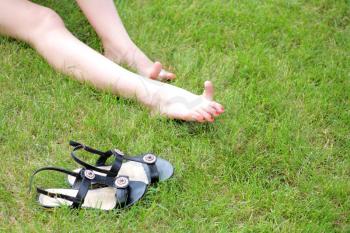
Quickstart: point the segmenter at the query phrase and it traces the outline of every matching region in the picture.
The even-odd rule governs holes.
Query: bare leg
[[[81,81],[90,83],[96,87],[102,89],[107,89],[124,97],[131,98],[135,98],[141,103],[155,111],[172,118],[187,120],[208,121],[213,121],[213,116],[217,115],[223,112],[222,106],[211,100],[212,96],[212,87],[211,83],[206,83],[206,87],[204,95],[198,96],[180,88],[139,76],[124,69],[87,46],[74,37],[65,27],[61,19],[54,11],[30,2],[26,0],[0,0],[0,33],[14,37],[25,41],[29,43],[53,66],[64,73],[72,76]]]
[[[175,75],[162,69],[161,63],[157,62],[152,62],[133,42],[126,31],[115,7],[113,0],[77,0],[78,4],[101,39],[105,50],[105,56],[118,63],[126,63],[131,67],[136,69],[138,73],[146,77],[149,77],[153,79],[166,80],[174,79]]]

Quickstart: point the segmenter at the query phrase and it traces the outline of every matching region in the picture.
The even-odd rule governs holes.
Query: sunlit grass
[[[96,91],[54,71],[33,49],[23,43],[0,37],[0,150],[2,161],[0,165],[0,231],[55,232],[144,232],[229,232],[233,231],[254,232],[350,232],[350,182],[350,112],[349,108],[350,100],[350,2],[344,0],[284,1],[280,0],[258,1],[170,1],[116,1],[121,16],[134,41],[152,58],[161,61],[179,76],[174,84],[200,94],[204,80],[212,80],[216,88],[216,99],[225,106],[226,112],[213,124],[182,123],[149,117],[148,111],[134,102],[118,98],[110,94]],[[41,209],[35,201],[35,193],[27,194],[29,176],[36,168],[49,165],[61,166],[71,169],[76,167],[69,155],[68,139],[74,139],[102,149],[117,147],[131,154],[152,151],[171,161],[175,167],[175,176],[169,181],[151,188],[145,198],[130,210],[105,212],[93,210],[72,211],[67,208],[52,210]],[[63,18],[68,28],[80,39],[99,51],[102,51],[98,38],[72,1],[35,0],[56,10]],[[65,185],[63,176],[45,176],[46,186]]]

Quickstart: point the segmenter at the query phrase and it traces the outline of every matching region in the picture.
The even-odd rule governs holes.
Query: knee
[[[34,25],[33,24],[35,33],[34,32],[34,37],[38,37],[41,39],[52,32],[61,29],[65,29],[65,27],[63,21],[58,14],[54,11],[48,8],[44,7],[43,7],[38,11],[36,13],[36,21],[37,21]]]
[[[54,30],[62,28],[64,28],[64,24],[62,20],[58,14],[54,11],[48,8],[43,7],[43,8],[39,14],[40,22],[37,26],[38,26],[39,30],[41,30],[45,32],[47,31]]]

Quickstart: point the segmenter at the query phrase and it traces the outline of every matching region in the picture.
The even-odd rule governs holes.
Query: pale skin
[[[151,61],[130,39],[121,21],[112,0],[77,0],[78,4],[101,39],[105,50],[104,56],[92,49],[73,36],[66,28],[60,17],[52,10],[26,0],[0,0],[0,34],[16,38],[28,43],[34,48],[57,70],[82,82],[87,82],[99,89],[108,90],[120,96],[127,98],[134,98],[153,112],[166,116],[171,119],[202,122],[213,122],[215,118],[224,112],[223,106],[213,100],[213,84],[207,80],[204,85],[204,91],[201,96],[157,80],[166,80],[175,78],[174,74],[162,69],[161,63]],[[133,73],[119,66],[119,62],[127,64],[137,70],[138,74]]]
[[[104,55],[117,63],[124,63],[136,70],[140,75],[154,79],[163,80],[171,80],[175,78],[175,75],[162,69],[162,64],[159,62],[152,62],[134,43],[129,36],[119,16],[116,8],[112,0],[76,0],[81,9],[97,33],[101,40],[104,48]]]

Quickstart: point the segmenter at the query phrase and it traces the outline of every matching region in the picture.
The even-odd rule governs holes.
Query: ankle
[[[164,90],[163,89],[167,88],[161,83],[157,84],[152,81],[148,79],[147,79],[142,88],[142,90],[138,91],[136,97],[141,103],[147,107],[154,109],[159,107],[162,103],[165,100],[162,98]]]
[[[117,46],[112,43],[107,42],[103,42],[103,47],[104,53],[107,57],[112,58],[113,58],[113,60],[117,58],[119,59],[121,58],[124,53],[125,55],[125,49],[123,47]]]
[[[119,62],[124,63],[132,67],[138,68],[138,59],[140,56],[140,52],[138,48],[133,44],[124,43],[123,46],[117,45],[110,43],[103,43],[104,51],[105,56],[119,63]]]
[[[148,76],[148,70],[152,67],[154,63],[131,41],[116,44],[109,40],[103,40],[104,55],[110,59],[118,63],[124,63],[133,68],[140,74],[144,76]]]
[[[106,38],[102,38],[102,43],[105,54],[106,52],[111,54],[118,55],[122,54],[126,54],[128,50],[129,49],[133,47],[133,45],[132,41],[121,41],[120,43],[116,43],[115,41],[115,37],[114,39]]]

